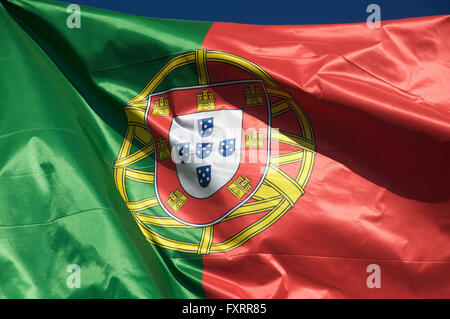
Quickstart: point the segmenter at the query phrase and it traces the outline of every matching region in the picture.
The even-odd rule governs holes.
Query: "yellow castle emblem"
[[[245,145],[246,147],[255,148],[263,148],[264,146],[264,137],[263,133],[259,133],[255,130],[254,130],[245,135]]]
[[[254,85],[250,85],[249,87],[245,88],[246,102],[246,106],[250,107],[253,106],[259,106],[264,105],[263,96],[262,98],[261,92],[259,87],[255,87]]]
[[[201,93],[196,93],[197,99],[197,107],[198,105],[197,111],[206,111],[215,110],[215,101],[214,94],[213,92],[209,92],[208,89],[204,89]]]
[[[250,183],[250,179],[246,177],[246,178],[241,177],[243,176],[238,176],[227,188],[234,196],[240,200],[252,187]]]
[[[159,161],[169,158],[170,158],[170,154],[168,146],[166,139],[159,137],[157,141],[157,146],[159,154]]]
[[[153,106],[152,115],[163,116],[169,116],[170,114],[170,110],[169,101],[167,97],[161,96],[159,99],[153,102]]]
[[[173,210],[175,212],[182,208],[182,207],[188,199],[188,197],[182,193],[179,189],[176,189],[176,190],[170,193],[168,197],[169,197],[167,201],[166,202]]]

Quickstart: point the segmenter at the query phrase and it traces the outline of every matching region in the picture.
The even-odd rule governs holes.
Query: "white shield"
[[[176,164],[178,178],[182,187],[190,196],[201,199],[211,196],[224,186],[235,175],[241,160],[242,126],[243,114],[242,110],[219,110],[176,116],[172,119],[172,123],[169,132],[169,140],[172,151],[172,159]]]

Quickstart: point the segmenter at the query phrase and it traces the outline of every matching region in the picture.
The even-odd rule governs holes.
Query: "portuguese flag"
[[[450,297],[450,43],[450,16],[438,16],[381,22],[381,28],[370,29],[365,23],[333,25],[269,26],[152,19],[84,7],[77,18],[65,2],[5,0],[0,4],[0,155],[0,298],[407,298]]]

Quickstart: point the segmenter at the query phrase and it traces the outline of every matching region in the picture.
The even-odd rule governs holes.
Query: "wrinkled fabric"
[[[204,23],[154,20],[83,7],[82,29],[70,29],[66,27],[66,3],[33,1],[11,1],[0,4],[0,90],[1,94],[0,143],[0,298],[198,298],[204,296],[201,281],[202,256],[186,256],[182,254],[162,252],[148,243],[142,235],[114,184],[113,165],[125,134],[127,120],[122,108],[145,85],[152,73],[181,51],[198,48],[210,24]],[[75,264],[81,268],[81,288],[69,288],[66,282],[71,274],[69,266]],[[172,36],[171,45],[165,42],[168,36],[161,34],[161,28]]]
[[[450,297],[450,202],[450,96],[449,15],[383,22],[380,29],[368,29],[365,23],[355,24],[308,26],[264,26],[152,19],[82,7],[81,29],[67,29],[67,4],[53,1],[1,1],[0,12],[0,90],[1,94],[0,143],[0,298],[205,298],[411,298]],[[181,54],[201,48],[228,52],[253,62],[266,72],[301,105],[312,126],[317,147],[313,169],[304,193],[292,208],[274,224],[235,249],[202,256],[170,250],[149,243],[143,235],[114,184],[113,165],[126,133],[127,121],[123,108],[169,60]],[[225,240],[265,213],[261,212],[214,226],[214,243]],[[196,66],[175,73],[160,84],[157,91],[199,84]],[[249,76],[209,64],[210,79],[217,82]],[[67,286],[68,267],[74,264],[81,268],[81,287],[73,290]],[[202,229],[187,230],[176,228],[169,233],[175,237],[199,243]],[[381,288],[367,288],[368,268],[373,263],[381,268]],[[293,117],[285,113],[273,118],[271,126],[282,131],[297,123]],[[130,197],[144,194],[148,191],[136,185],[129,190]],[[287,175],[296,171],[285,164]]]
[[[448,244],[450,236],[450,45],[447,40],[450,35],[450,16],[437,16],[383,22],[380,29],[369,29],[365,23],[336,25],[289,26],[264,26],[215,23],[208,32],[202,46],[211,50],[222,50],[250,60],[262,68],[298,101],[310,120],[317,145],[314,167],[305,192],[292,209],[275,224],[242,246],[229,252],[205,256],[203,284],[208,297],[272,298],[388,298],[401,297],[405,298],[450,297],[450,248]],[[381,270],[381,289],[369,289],[365,281],[371,273],[366,271],[369,264],[378,264]],[[271,127],[283,130],[290,119],[282,115],[273,119]]]

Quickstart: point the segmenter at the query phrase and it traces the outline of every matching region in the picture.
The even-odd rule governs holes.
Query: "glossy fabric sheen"
[[[299,102],[311,121],[317,145],[317,154],[312,173],[305,192],[294,207],[274,225],[242,246],[229,252],[205,256],[203,282],[208,297],[274,298],[291,298],[450,297],[450,43],[450,16],[438,16],[385,22],[380,29],[368,29],[365,23],[357,24],[310,26],[260,26],[214,23],[203,43],[203,48],[226,51],[250,60],[264,69]],[[369,289],[366,285],[368,264],[378,264],[381,268],[381,289]],[[286,122],[273,120],[272,127],[282,129]]]
[[[0,108],[0,287],[0,298],[263,298],[450,297],[450,186],[450,71],[450,17],[440,16],[384,22],[382,28],[370,30],[365,24],[306,26],[260,26],[153,19],[82,7],[81,29],[66,28],[67,4],[53,1],[1,1],[0,10]],[[317,144],[317,153],[311,177],[297,204],[273,225],[241,246],[228,252],[203,256],[176,252],[155,246],[146,241],[114,185],[113,165],[125,134],[127,121],[123,108],[172,57],[201,48],[225,51],[245,58],[259,65],[300,103],[311,122]],[[158,88],[160,92],[176,87],[197,85],[198,78],[195,68],[187,68],[166,79]],[[382,289],[368,289],[366,266],[374,263],[381,266]],[[81,267],[81,289],[71,289],[66,286],[67,268],[72,263]],[[273,127],[282,129],[291,119],[281,117],[272,121]]]
[[[83,8],[82,29],[70,29],[66,27],[66,4],[57,2],[11,1],[0,4],[0,85],[1,89],[0,148],[0,298],[196,298],[205,296],[201,284],[201,256],[187,256],[162,250],[150,245],[142,235],[114,184],[113,165],[126,131],[126,119],[122,107],[141,90],[157,70],[176,54],[199,48],[210,23],[167,21],[129,16],[95,9]],[[71,289],[66,286],[67,266],[75,263],[81,268],[81,289]]]

